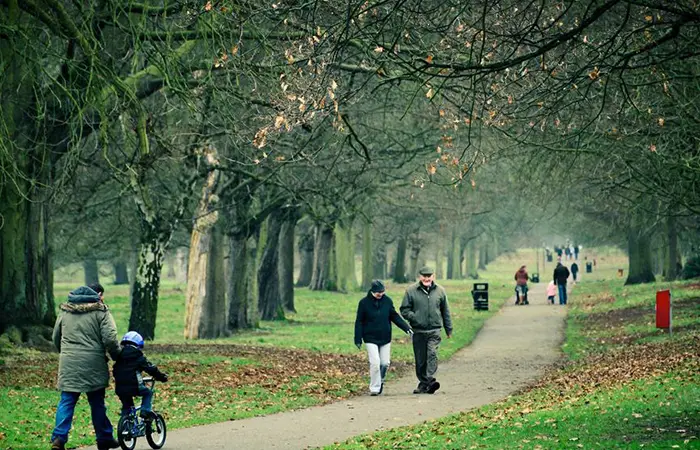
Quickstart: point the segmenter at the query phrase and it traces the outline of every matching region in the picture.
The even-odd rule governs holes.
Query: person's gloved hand
[[[160,380],[158,381],[164,382],[168,382],[168,378],[167,374],[163,374],[160,378]]]

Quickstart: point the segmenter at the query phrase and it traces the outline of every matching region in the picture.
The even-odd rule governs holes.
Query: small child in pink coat
[[[554,283],[554,281],[550,281],[547,287],[546,293],[547,295],[547,299],[549,304],[554,304],[554,300],[557,292],[557,287]]]

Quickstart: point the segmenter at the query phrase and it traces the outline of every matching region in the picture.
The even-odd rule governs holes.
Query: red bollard
[[[662,290],[656,292],[656,328],[668,328],[670,334],[672,326],[671,303],[671,294],[670,290]]]

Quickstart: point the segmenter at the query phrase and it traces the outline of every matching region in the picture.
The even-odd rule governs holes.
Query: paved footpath
[[[442,388],[434,395],[415,395],[411,393],[417,384],[414,374],[387,382],[383,395],[376,397],[366,395],[322,406],[260,417],[169,431],[165,448],[170,450],[227,449],[265,450],[274,449],[305,449],[328,445],[358,435],[415,423],[478,407],[504,398],[541,377],[545,368],[561,358],[560,346],[563,340],[566,307],[546,304],[545,283],[532,284],[529,296],[531,305],[515,306],[511,300],[486,323],[471,345],[459,351],[449,361],[440,363],[437,376]],[[149,449],[144,439],[139,439],[137,449]]]

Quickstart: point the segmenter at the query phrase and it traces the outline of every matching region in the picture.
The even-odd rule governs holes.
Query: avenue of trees
[[[214,338],[295,312],[294,287],[347,291],[365,289],[374,277],[408,282],[425,261],[437,261],[438,278],[477,278],[488,262],[542,228],[587,243],[619,245],[629,253],[628,284],[678,278],[684,262],[700,251],[699,39],[700,7],[694,2],[591,0],[570,2],[498,1],[440,1],[248,2],[192,0],[86,0],[0,0],[0,330],[54,324],[53,268],[64,264],[82,262],[87,282],[99,280],[98,261],[112,264],[116,283],[131,283],[130,329],[154,339],[160,282],[166,257],[187,285],[186,338]]]

